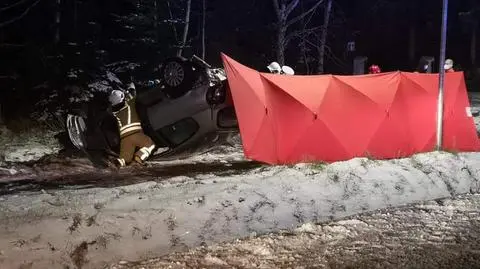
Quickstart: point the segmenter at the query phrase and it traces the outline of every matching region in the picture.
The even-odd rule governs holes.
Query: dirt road
[[[342,220],[320,225],[306,224],[292,232],[266,235],[251,239],[240,240],[210,247],[198,248],[192,251],[172,254],[161,258],[137,263],[121,262],[109,268],[151,269],[174,268],[433,268],[480,268],[480,195],[470,195],[450,199],[438,200],[399,208],[382,210],[372,213],[358,215]]]

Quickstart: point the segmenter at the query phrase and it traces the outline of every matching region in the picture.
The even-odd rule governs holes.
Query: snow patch
[[[44,145],[38,144],[39,145],[30,144],[28,148],[20,147],[11,149],[13,150],[5,154],[4,158],[6,162],[25,162],[34,161],[38,160],[44,156],[56,153],[59,149]]]
[[[35,161],[47,155],[58,153],[61,149],[61,145],[54,136],[58,133],[38,128],[34,130],[29,130],[28,133],[23,133],[17,134],[12,132],[3,126],[0,126],[0,145],[3,145],[0,149],[0,166],[5,165],[5,162],[24,162]]]
[[[319,226],[316,225],[312,223],[306,223],[302,225],[295,230],[298,233],[308,233],[315,234],[319,233]]]

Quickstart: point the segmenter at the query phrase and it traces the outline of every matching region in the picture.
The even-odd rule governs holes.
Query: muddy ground
[[[197,248],[191,251],[171,254],[160,258],[135,263],[121,262],[109,267],[114,268],[147,269],[174,268],[433,268],[480,268],[480,195],[469,195],[448,199],[443,199],[395,208],[380,210],[373,213],[362,214],[341,220],[318,225],[305,224],[293,231],[260,236],[256,238],[240,240],[208,247]]]

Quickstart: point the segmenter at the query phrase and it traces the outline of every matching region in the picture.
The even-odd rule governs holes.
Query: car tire
[[[160,70],[160,73],[162,81],[165,86],[165,91],[170,97],[176,98],[182,96],[187,92],[193,88],[195,82],[194,75],[193,65],[187,60],[180,57],[168,58],[170,59],[165,60]]]
[[[69,138],[71,142],[77,149],[82,150],[86,147],[86,139],[84,135],[86,129],[86,125],[85,121],[83,117],[70,114],[68,114],[67,117],[66,124],[66,128]]]

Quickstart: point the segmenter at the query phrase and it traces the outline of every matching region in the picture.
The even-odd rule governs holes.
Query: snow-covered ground
[[[480,205],[480,195],[467,195],[450,199],[444,199],[429,201],[397,208],[392,208],[356,215],[345,219],[319,224],[307,223],[292,231],[286,231],[195,249],[185,252],[174,253],[161,258],[135,262],[119,261],[109,268],[125,268],[134,269],[147,268],[151,269],[212,268],[382,268],[418,268],[447,269],[480,268],[480,254],[478,250],[480,246],[480,213],[478,209]]]
[[[34,264],[34,268],[102,268],[116,261],[131,261],[147,259],[204,245],[209,245],[282,230],[292,230],[308,222],[319,223],[343,218],[364,212],[469,193],[478,193],[480,189],[480,153],[467,153],[455,154],[434,152],[398,160],[378,161],[362,158],[326,165],[322,164],[287,166],[262,166],[241,171],[227,171],[233,163],[226,163],[215,171],[207,170],[191,173],[187,170],[174,177],[163,173],[165,167],[160,166],[147,168],[147,172],[138,171],[128,175],[113,173],[97,175],[93,173],[82,175],[82,180],[95,179],[95,184],[88,186],[59,186],[43,185],[44,189],[29,191],[18,189],[11,185],[2,185],[2,191],[9,193],[0,197],[0,268],[18,268],[22,265]],[[99,187],[103,180],[114,182],[116,186]],[[72,175],[61,178],[67,181]]]
[[[45,129],[36,128],[32,130],[18,134],[12,132],[5,127],[0,125],[0,168],[7,162],[24,162],[35,161],[47,155],[57,153],[61,148],[61,146],[55,138],[56,133]]]

